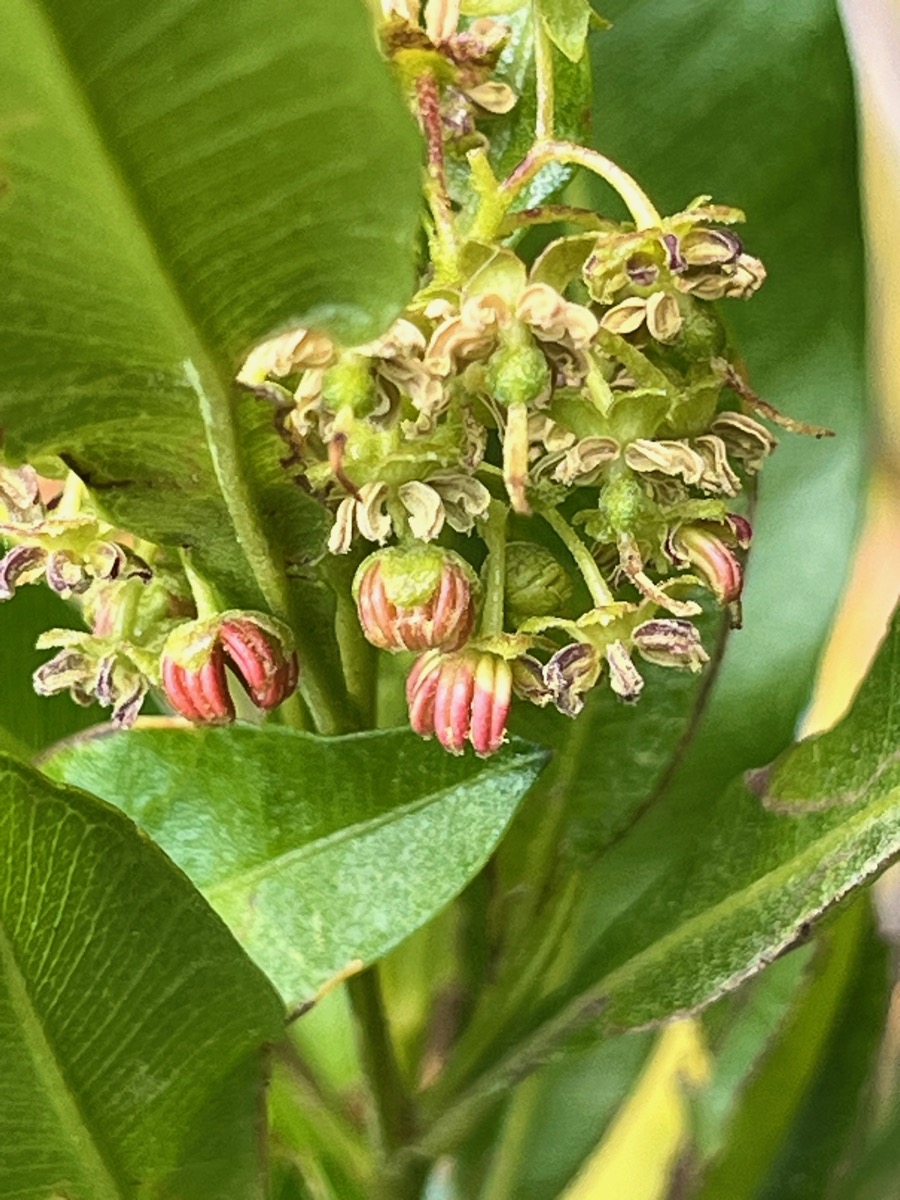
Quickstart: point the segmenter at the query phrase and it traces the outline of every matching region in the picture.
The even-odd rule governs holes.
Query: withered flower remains
[[[732,625],[739,625],[745,554],[752,539],[746,488],[777,446],[770,424],[820,436],[829,432],[783,417],[753,391],[717,311],[719,301],[750,299],[766,279],[765,269],[736,232],[744,214],[701,195],[670,216],[662,216],[631,176],[600,153],[554,136],[551,55],[537,55],[536,134],[532,148],[505,178],[496,177],[491,128],[520,101],[503,70],[515,19],[461,17],[458,0],[381,0],[378,36],[423,130],[427,249],[416,293],[382,336],[362,345],[342,345],[323,329],[288,329],[252,348],[238,374],[249,405],[275,402],[292,475],[330,514],[330,529],[321,555],[350,561],[350,572],[323,571],[332,588],[353,576],[352,601],[363,637],[382,652],[412,654],[406,694],[412,728],[454,753],[492,754],[504,741],[512,697],[576,717],[601,681],[623,702],[635,703],[645,688],[642,663],[699,672],[709,660],[695,621],[705,606],[726,608]],[[191,722],[223,722],[235,718],[229,673],[261,712],[279,706],[296,687],[298,667],[290,630],[264,613],[231,610],[218,601],[189,558],[127,538],[97,518],[83,494],[50,510],[40,500],[36,476],[25,467],[0,478],[0,531],[10,545],[0,565],[0,599],[37,578],[82,605],[91,633],[53,631],[42,640],[61,652],[37,673],[36,687],[108,704],[119,723],[131,721],[150,687]],[[530,202],[530,187],[545,169],[593,171],[619,192],[631,216],[621,223],[582,209]],[[520,252],[522,229],[558,218],[561,231],[532,262]]]

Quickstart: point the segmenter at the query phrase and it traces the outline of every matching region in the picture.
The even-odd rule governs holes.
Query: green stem
[[[628,208],[638,229],[651,229],[659,226],[662,219],[653,204],[634,179],[614,162],[598,152],[570,142],[553,140],[537,142],[509,176],[500,184],[495,202],[485,211],[484,218],[473,223],[472,236],[480,240],[492,240],[515,198],[542,168],[554,162],[581,166],[603,179],[618,193]]]
[[[347,718],[333,682],[324,676],[316,647],[304,637],[303,614],[296,610],[282,565],[277,562],[265,533],[244,470],[231,411],[220,412],[221,404],[213,402],[193,364],[187,361],[184,367],[197,399],[216,476],[242,551],[272,614],[291,626],[301,660],[299,689],[317,728],[322,734],[335,734],[347,729]]]
[[[382,1160],[382,1194],[385,1200],[418,1200],[428,1168],[427,1160],[407,1153],[417,1131],[417,1115],[400,1069],[390,1034],[376,966],[370,967],[347,980],[347,991],[356,1027],[360,1059],[371,1101],[374,1138]]]
[[[506,563],[506,526],[508,514],[507,506],[500,501],[492,500],[488,512],[488,516],[482,527],[482,535],[488,550],[485,573],[485,599],[480,626],[480,636],[489,637],[502,633],[504,625]]]
[[[532,19],[534,42],[534,57],[536,73],[536,111],[535,130],[536,140],[540,142],[553,138],[554,130],[554,113],[555,107],[552,47],[541,17],[537,0],[532,1]]]
[[[605,607],[614,603],[614,597],[592,556],[582,541],[556,509],[544,509],[540,514],[566,546],[576,563],[594,602],[597,607]]]
[[[367,641],[362,633],[356,608],[348,587],[336,590],[337,607],[335,624],[348,694],[360,717],[360,725],[366,728],[373,728],[376,722],[377,652]]]
[[[434,223],[434,237],[431,256],[438,279],[454,280],[457,270],[458,250],[452,204],[447,187],[439,84],[432,71],[424,71],[416,80],[416,93],[419,116],[426,144],[426,182],[425,193]]]
[[[197,619],[204,620],[213,618],[223,610],[224,605],[215,588],[195,570],[191,561],[190,551],[182,547],[179,551],[180,561],[188,582],[197,612]]]

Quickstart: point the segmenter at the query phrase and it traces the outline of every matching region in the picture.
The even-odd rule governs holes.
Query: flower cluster
[[[234,720],[235,708],[226,684],[225,663],[256,707],[267,712],[293,692],[297,681],[297,663],[290,632],[262,613],[226,612],[198,621],[197,600],[184,564],[149,542],[139,545],[97,516],[76,476],[70,476],[65,488],[45,504],[38,475],[28,466],[19,468],[0,467],[0,533],[10,547],[0,562],[0,601],[12,598],[18,586],[39,581],[79,607],[87,630],[51,629],[39,637],[38,648],[56,648],[58,653],[34,672],[34,687],[42,696],[67,691],[80,705],[96,702],[110,709],[113,725],[126,728],[137,717],[148,691],[156,688],[176,712],[195,722],[218,723]]]
[[[751,389],[718,316],[718,301],[750,298],[765,281],[766,270],[735,232],[744,215],[703,195],[670,217],[661,216],[633,179],[602,154],[552,136],[552,54],[536,55],[536,141],[505,180],[494,177],[488,132],[519,99],[501,75],[511,28],[488,16],[462,20],[459,0],[380,0],[380,37],[424,133],[427,260],[416,293],[394,323],[372,342],[348,347],[317,328],[292,328],[255,346],[238,372],[239,383],[275,405],[293,475],[332,517],[325,555],[347,556],[355,570],[352,594],[364,638],[383,652],[415,655],[407,675],[410,725],[454,753],[492,754],[504,741],[513,697],[575,717],[602,679],[623,702],[636,702],[645,686],[638,662],[699,672],[709,659],[695,623],[705,596],[739,625],[745,554],[753,538],[743,494],[777,444],[770,425],[820,436],[829,432],[785,418]],[[0,532],[11,546],[0,564],[0,599],[37,578],[80,605],[90,632],[51,631],[41,641],[61,651],[36,674],[36,687],[112,706],[114,721],[126,725],[152,687],[189,721],[219,723],[236,717],[229,675],[263,713],[280,705],[296,688],[299,665],[290,630],[266,614],[235,611],[197,575],[187,555],[135,542],[99,520],[76,480],[54,509],[41,503],[36,476],[26,468],[0,476]],[[573,166],[592,170],[617,189],[634,219],[620,223],[572,206],[526,207],[527,188],[543,171]],[[577,230],[551,240],[534,262],[519,253],[519,234],[530,222],[561,219]],[[330,587],[343,573],[325,570]]]
[[[743,489],[777,444],[759,416],[783,420],[754,395],[736,366],[713,300],[750,297],[766,278],[762,264],[747,253],[732,227],[742,214],[701,199],[649,229],[604,222],[601,230],[558,238],[529,267],[507,243],[464,245],[456,282],[428,277],[401,317],[375,342],[347,348],[310,329],[294,329],[255,348],[238,375],[242,383],[281,405],[285,432],[310,488],[334,514],[327,550],[339,556],[378,546],[358,567],[354,591],[362,630],[381,650],[421,652],[409,675],[408,696],[412,726],[457,753],[466,741],[486,755],[502,742],[512,693],[574,717],[601,676],[624,701],[636,701],[644,684],[633,658],[697,672],[708,659],[691,618],[700,613],[703,589],[738,622],[750,522],[736,510]],[[565,555],[582,575],[590,606],[577,613]],[[508,516],[516,522],[517,540],[506,545]]]

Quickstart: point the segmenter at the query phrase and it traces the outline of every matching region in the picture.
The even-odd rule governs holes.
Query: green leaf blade
[[[307,999],[333,977],[379,958],[448,903],[484,864],[546,758],[543,752],[516,744],[487,763],[470,755],[456,759],[404,730],[322,739],[288,730],[237,727],[226,730],[135,730],[127,734],[75,742],[58,750],[44,766],[56,778],[85,783],[126,810],[186,871],[288,1000]]]
[[[584,54],[588,32],[594,15],[589,0],[539,0],[538,11],[548,36],[571,62],[578,62]]]
[[[475,1106],[563,1050],[699,1008],[756,973],[807,934],[810,926],[900,855],[900,749],[895,698],[900,690],[900,617],[853,711],[835,730],[786,752],[773,770],[737,781],[700,814],[688,819],[674,796],[659,805],[605,856],[569,934],[582,953],[566,981],[544,997],[536,1012],[505,1031],[513,1049],[480,1076],[462,1105]],[[831,761],[844,762],[848,745],[856,746],[854,776],[862,782],[855,792],[835,794]],[[802,795],[785,785],[802,779]]]
[[[56,787],[9,759],[2,759],[3,815],[0,825],[0,980],[0,1020],[4,1034],[0,1108],[7,1136],[0,1145],[0,1188],[4,1194],[39,1199],[59,1190],[72,1200],[110,1200],[124,1196],[161,1197],[179,1195],[180,1179],[191,1177],[197,1200],[216,1197],[229,1179],[235,1196],[258,1200],[261,1169],[255,1131],[261,1099],[263,1045],[279,1035],[283,1016],[277,998],[183,876],[116,811],[80,793]],[[192,1143],[207,1144],[203,1157],[189,1163]]]
[[[301,321],[324,324],[353,341],[381,332],[412,290],[419,197],[417,134],[377,54],[366,13],[351,0],[325,11],[299,14],[284,0],[222,12],[215,3],[104,3],[79,16],[64,3],[11,0],[0,58],[0,133],[9,188],[0,219],[0,241],[10,283],[0,301],[0,324],[11,347],[0,369],[0,404],[11,453],[30,458],[58,456],[83,476],[114,521],[155,541],[194,546],[235,603],[279,607],[270,579],[278,560],[253,512],[254,497],[232,415],[234,374],[249,346],[277,328]]]

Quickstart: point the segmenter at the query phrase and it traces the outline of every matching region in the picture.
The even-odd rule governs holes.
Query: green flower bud
[[[632,475],[621,475],[608,483],[602,490],[599,500],[598,508],[604,524],[610,531],[599,540],[614,541],[618,534],[641,529],[648,519],[656,515],[651,501],[649,501],[640,482]]]
[[[376,399],[376,388],[370,367],[370,360],[356,355],[347,355],[326,371],[322,386],[322,396],[326,406],[335,411],[348,406],[357,416],[365,416],[374,410]]]
[[[540,545],[524,542],[512,542],[507,545],[505,595],[507,610],[517,624],[528,618],[562,613],[572,595],[572,582],[567,572],[548,549]]]
[[[727,337],[724,325],[715,312],[708,304],[700,303],[689,297],[681,296],[678,299],[682,321],[677,349],[679,358],[686,364],[693,362],[703,362],[724,353],[727,343]]]
[[[529,405],[550,392],[551,376],[545,356],[537,346],[529,342],[521,344],[504,344],[494,353],[489,361],[486,376],[486,385],[492,397],[505,406],[520,404]]]

